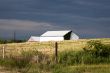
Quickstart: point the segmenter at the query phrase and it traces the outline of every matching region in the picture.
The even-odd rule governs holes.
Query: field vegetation
[[[1,51],[0,64],[0,70],[5,72],[6,73],[42,73],[110,73],[110,40],[109,38],[107,39],[83,39],[75,41],[66,41],[58,42],[58,61],[56,64],[55,57],[55,42],[34,42],[16,43],[4,44],[0,44]],[[2,51],[3,46],[5,49],[5,58],[2,58]]]

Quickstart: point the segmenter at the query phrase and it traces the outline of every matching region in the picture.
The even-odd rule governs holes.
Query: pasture
[[[54,64],[53,62],[49,64],[44,64],[47,62],[42,62],[44,63],[32,64],[30,65],[32,66],[26,66],[26,68],[22,69],[21,68],[21,72],[18,71],[19,69],[18,70],[14,68],[15,69],[12,69],[8,68],[10,69],[0,67],[0,72],[3,71],[3,73],[12,73],[10,72],[17,73],[110,73],[110,65],[109,63],[99,64],[78,64],[68,65],[58,64]],[[3,54],[3,47],[4,49],[4,57],[11,56],[9,55],[14,56],[15,56],[15,57],[20,55],[23,51],[31,52],[32,51],[38,51],[42,53],[43,54],[47,55],[51,57],[54,55],[55,51],[55,42],[26,42],[24,43],[16,43],[4,44],[0,44],[0,55],[2,58]],[[58,53],[68,51],[74,51],[78,52],[83,50],[83,49],[87,44],[88,41],[93,40],[98,40],[102,42],[104,44],[110,44],[110,38],[105,38],[101,39],[83,39],[71,41],[67,41],[67,40],[65,41],[57,42],[58,44]],[[70,57],[72,55],[71,53]],[[0,64],[2,62],[1,60]],[[7,64],[9,63],[4,63]]]
[[[21,53],[21,51],[22,51],[37,50],[43,53],[48,54],[50,55],[54,53],[55,43],[56,42],[27,42],[23,43],[16,43],[4,44],[0,44],[0,48],[2,53],[2,49],[4,46],[6,54],[7,54],[10,55],[8,54],[16,55]],[[82,50],[82,48],[86,45],[87,41],[94,40],[99,40],[103,43],[106,44],[110,44],[110,39],[108,38],[105,38],[101,39],[83,39],[72,41],[64,41],[58,42],[58,51],[60,52],[69,50],[78,51]]]

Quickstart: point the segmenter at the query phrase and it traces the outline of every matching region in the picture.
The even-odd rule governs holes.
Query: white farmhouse
[[[38,38],[37,36],[35,41],[41,41],[39,42],[50,41],[57,41],[70,40],[78,40],[79,38],[77,35],[70,30],[66,30],[62,31],[48,31],[43,34]],[[32,38],[33,39],[31,36],[30,40]]]

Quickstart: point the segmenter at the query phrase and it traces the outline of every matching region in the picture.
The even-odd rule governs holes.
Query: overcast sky
[[[32,35],[38,36],[48,30],[71,30],[77,34],[81,38],[110,38],[110,0],[0,0],[0,38],[12,38],[13,36],[13,31],[16,31],[17,37],[18,38],[28,38]]]

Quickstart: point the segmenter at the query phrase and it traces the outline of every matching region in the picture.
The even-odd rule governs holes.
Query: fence
[[[0,45],[0,56],[4,58],[5,56],[14,55],[18,55],[23,51],[25,51],[36,50],[46,54],[49,54],[50,56],[54,54],[55,52],[55,47],[56,49],[55,44],[56,46],[55,42],[42,43],[36,42],[38,43],[34,42],[27,42],[25,43],[17,43],[13,44],[15,43],[11,44],[4,44]],[[84,47],[85,46],[85,42],[78,42],[76,41],[72,42],[68,41],[66,42],[59,42],[57,43],[58,47],[58,51],[60,52],[66,50],[81,50],[83,46]]]
[[[87,40],[86,42],[84,41],[68,41],[64,42],[59,42],[55,43],[55,42],[42,43],[36,42],[38,43],[34,42],[28,43],[30,42],[24,43],[20,43],[6,44],[0,44],[0,55],[3,59],[7,56],[12,55],[16,56],[14,55],[18,55],[23,51],[25,51],[36,50],[46,54],[50,55],[50,56],[54,54],[55,56],[55,60],[56,64],[58,61],[57,56],[58,58],[58,52],[66,51],[70,50],[74,50],[77,51],[82,50],[82,49],[86,44]],[[79,58],[82,60],[81,62],[83,66],[84,63],[83,60],[83,57]],[[26,71],[27,71],[29,70],[27,66]],[[106,44],[109,44],[110,42],[106,42]],[[24,72],[26,73],[28,72],[26,72]],[[44,73],[46,73],[45,71]]]
[[[3,59],[7,56],[11,55],[11,53],[15,50],[13,49],[9,49],[4,46],[0,47],[0,57],[4,58]]]
[[[53,55],[55,52],[55,42],[41,42],[43,43],[37,42],[28,42],[24,43],[20,43],[6,44],[1,44],[0,47],[0,56],[4,58],[5,56],[14,55],[18,55],[23,51],[25,51],[36,50],[46,54]],[[89,40],[81,40],[79,41],[70,41],[58,42],[58,51],[61,52],[62,51],[73,50],[77,51],[82,50],[82,48],[87,44],[85,43]],[[105,42],[103,43],[108,44],[110,43],[110,41],[106,40],[105,40],[101,42]]]

